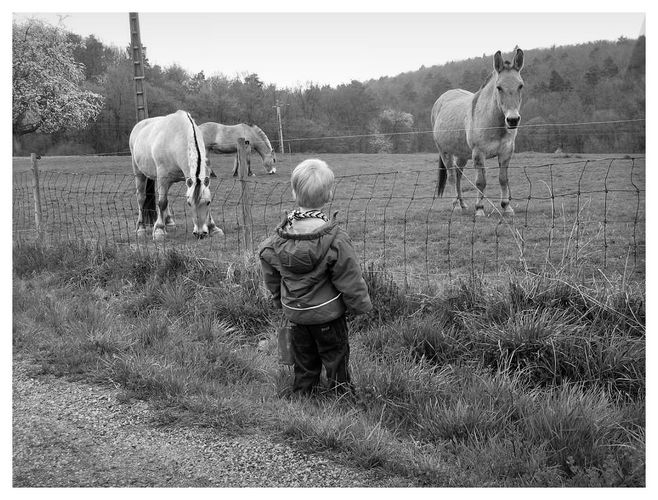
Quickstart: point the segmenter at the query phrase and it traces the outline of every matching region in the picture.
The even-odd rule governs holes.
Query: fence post
[[[42,237],[42,213],[40,193],[39,174],[38,164],[37,160],[40,158],[33,152],[31,156],[33,175],[33,192],[35,208],[35,222],[38,240],[41,241]]]
[[[240,182],[241,190],[240,202],[241,206],[240,215],[240,225],[242,226],[245,250],[251,253],[253,252],[252,227],[251,226],[252,219],[251,208],[251,196],[248,185],[247,180],[250,170],[250,159],[247,146],[249,143],[242,137],[238,139],[237,155],[238,171],[238,178]]]

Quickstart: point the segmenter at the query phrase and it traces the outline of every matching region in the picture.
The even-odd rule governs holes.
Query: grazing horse
[[[213,122],[208,122],[199,125],[205,143],[207,156],[210,151],[217,153],[237,153],[237,144],[238,138],[243,137],[249,144],[254,149],[258,152],[262,159],[264,169],[270,174],[276,173],[276,168],[275,166],[276,158],[269,140],[264,132],[257,125],[248,125],[243,123],[234,125],[225,125]],[[233,176],[237,175],[237,155],[234,163]],[[250,169],[249,167],[249,175],[253,175]]]
[[[478,194],[475,216],[484,216],[483,200],[486,184],[485,159],[497,156],[500,168],[499,179],[501,191],[501,204],[504,214],[513,216],[507,170],[514,151],[515,140],[520,119],[519,109],[521,104],[523,83],[520,73],[523,66],[524,55],[522,50],[516,47],[512,62],[504,61],[500,51],[496,52],[493,58],[493,72],[489,79],[475,94],[461,89],[450,90],[441,95],[434,104],[431,116],[434,140],[440,154],[438,192],[439,196],[443,195],[448,171],[456,189],[456,198],[453,207],[459,203],[461,210],[468,207],[462,198],[461,177],[468,159],[472,157],[477,173],[476,183]]]
[[[132,130],[129,141],[138,200],[138,209],[137,232],[139,236],[146,234],[145,224],[154,223],[153,239],[160,240],[166,236],[166,226],[175,226],[167,198],[168,190],[173,183],[185,180],[187,187],[186,198],[191,210],[194,227],[193,234],[199,238],[223,232],[215,224],[210,213],[211,193],[209,187],[209,177],[206,167],[205,145],[199,129],[189,113],[180,110],[170,115],[145,119],[137,123]],[[157,190],[157,210],[155,193]],[[158,216],[153,222],[153,215]]]

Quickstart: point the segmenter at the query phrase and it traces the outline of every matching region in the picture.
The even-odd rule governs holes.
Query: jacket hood
[[[272,247],[279,259],[280,265],[292,274],[306,274],[315,268],[327,253],[339,230],[335,211],[330,221],[324,224],[314,231],[307,233],[291,233],[286,230],[287,219],[286,218],[278,228],[272,242]]]

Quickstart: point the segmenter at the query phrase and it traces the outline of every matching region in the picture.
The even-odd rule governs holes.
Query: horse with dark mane
[[[157,240],[165,238],[166,228],[176,226],[168,203],[168,190],[173,183],[185,180],[187,186],[186,199],[191,210],[194,227],[193,234],[199,238],[223,233],[215,224],[210,213],[211,193],[209,187],[209,175],[207,171],[205,147],[202,134],[189,113],[179,110],[173,114],[145,119],[137,123],[131,133],[129,142],[136,185],[138,204],[137,234],[142,236],[146,231],[145,224],[153,224],[153,239]]]
[[[514,152],[515,140],[520,119],[520,108],[522,96],[523,81],[520,74],[523,65],[524,53],[517,46],[512,61],[504,61],[500,51],[496,52],[493,58],[493,73],[481,89],[474,93],[459,89],[450,90],[441,95],[434,104],[431,117],[434,139],[440,154],[439,167],[438,194],[442,196],[445,186],[448,172],[457,192],[453,206],[459,205],[462,210],[468,208],[462,197],[461,179],[466,162],[471,158],[477,171],[476,185],[479,192],[475,212],[476,217],[485,215],[483,201],[486,184],[485,158],[497,157],[500,169],[499,180],[501,191],[501,204],[504,214],[513,215],[507,170],[511,158]]]
[[[225,125],[213,122],[207,122],[198,126],[202,132],[207,154],[211,151],[222,154],[233,154],[237,153],[237,142],[239,138],[243,137],[250,146],[253,149],[260,155],[263,161],[263,166],[267,173],[272,174],[276,173],[276,169],[275,165],[276,159],[272,146],[267,136],[258,126],[242,123],[234,125]],[[234,163],[233,176],[237,175],[237,158]],[[248,174],[252,175],[251,169]]]

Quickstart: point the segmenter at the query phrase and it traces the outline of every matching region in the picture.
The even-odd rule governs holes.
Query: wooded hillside
[[[277,98],[281,104],[285,149],[295,152],[377,152],[404,153],[435,150],[430,131],[430,111],[433,103],[443,91],[458,87],[475,92],[492,71],[492,53],[462,61],[455,61],[364,82],[355,81],[335,87],[312,83],[296,88],[280,88],[262,81],[256,73],[235,76],[191,74],[178,65],[163,67],[146,63],[146,91],[149,115],[156,116],[182,109],[189,111],[198,122],[214,121],[227,124],[242,122],[255,123],[264,130],[278,151],[278,126],[274,105]],[[598,41],[577,45],[537,49],[525,48],[525,64],[522,74],[525,81],[521,128],[517,140],[516,151],[552,152],[560,148],[565,152],[612,153],[644,153],[645,146],[645,40],[643,36],[636,40]],[[75,59],[84,66],[86,89],[104,97],[103,109],[94,121],[84,130],[65,130],[50,134],[29,134],[14,138],[14,154],[94,154],[128,152],[128,135],[135,122],[133,75],[127,49],[104,46],[94,35],[84,38],[68,33]]]

